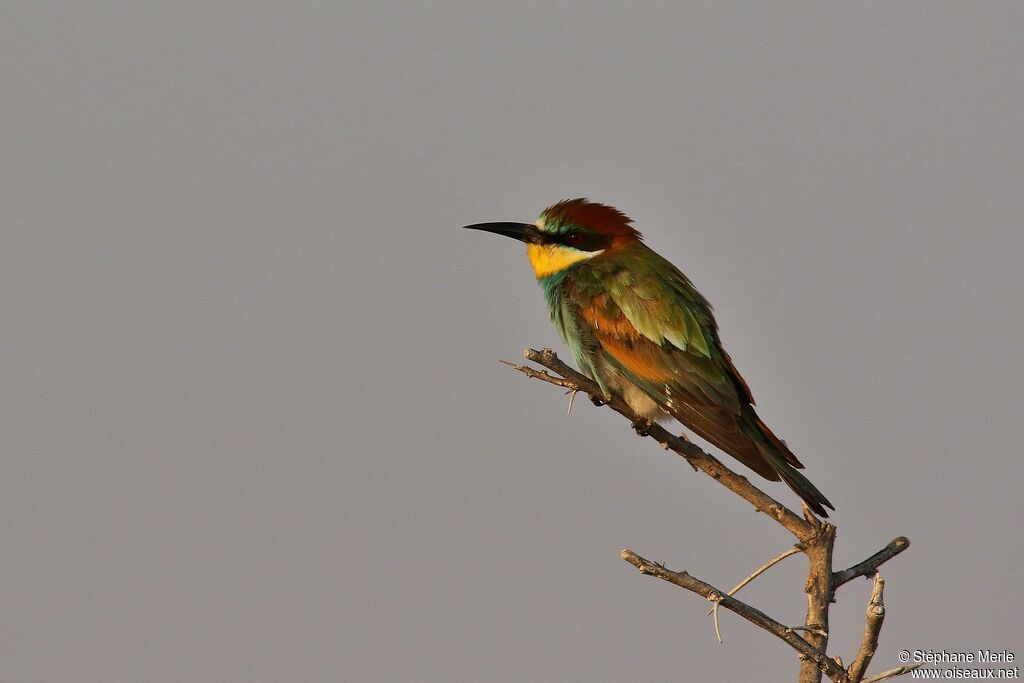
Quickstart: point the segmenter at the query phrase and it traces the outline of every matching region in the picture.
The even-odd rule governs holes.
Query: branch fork
[[[823,674],[836,683],[872,683],[905,674],[916,666],[898,667],[869,679],[863,678],[879,643],[878,639],[885,613],[883,598],[884,582],[878,574],[878,567],[908,548],[910,541],[901,535],[864,561],[838,572],[832,571],[832,555],[836,532],[835,526],[818,518],[804,505],[802,516],[786,507],[683,436],[673,434],[660,425],[641,419],[619,396],[606,396],[594,381],[570,368],[550,349],[538,350],[527,348],[523,357],[547,369],[539,370],[528,365],[501,361],[528,376],[566,389],[571,393],[569,411],[576,393],[585,392],[596,406],[606,405],[626,418],[639,436],[654,439],[662,448],[679,454],[692,466],[751,504],[756,512],[770,517],[795,537],[796,545],[759,568],[730,591],[725,592],[683,571],[675,571],[645,559],[626,548],[620,555],[643,574],[656,577],[700,595],[713,603],[710,613],[714,614],[716,635],[721,640],[717,617],[719,607],[723,607],[782,640],[796,652],[800,661],[799,683],[820,683]],[[789,628],[733,595],[776,563],[801,551],[808,557],[809,571],[805,589],[809,606],[804,625]],[[859,576],[874,577],[872,593],[866,612],[865,632],[857,653],[849,667],[843,667],[841,658],[828,656],[828,611],[838,588]]]

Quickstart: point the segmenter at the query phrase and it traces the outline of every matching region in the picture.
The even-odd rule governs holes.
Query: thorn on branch
[[[580,389],[571,389],[567,392],[570,396],[567,412],[567,416],[571,416],[572,409],[575,396]]]

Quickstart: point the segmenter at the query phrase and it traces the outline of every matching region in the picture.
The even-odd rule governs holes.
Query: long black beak
[[[482,223],[464,226],[465,229],[479,230],[498,234],[513,238],[526,243],[540,243],[542,235],[534,224],[509,222],[493,222],[489,223]]]

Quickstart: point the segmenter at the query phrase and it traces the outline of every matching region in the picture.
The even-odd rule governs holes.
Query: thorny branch
[[[814,518],[802,518],[751,484],[746,477],[734,473],[718,460],[684,437],[674,435],[656,423],[649,423],[635,414],[630,406],[617,396],[605,396],[594,381],[582,375],[563,363],[551,349],[540,350],[528,349],[523,352],[525,357],[555,372],[558,376],[528,366],[502,361],[528,376],[571,390],[582,391],[588,394],[592,401],[605,404],[628,419],[635,425],[643,425],[639,433],[655,440],[664,448],[682,456],[691,464],[751,503],[756,511],[764,513],[785,527],[801,542],[814,538],[821,521]]]
[[[815,649],[792,629],[780,623],[753,607],[682,571],[678,572],[670,570],[663,566],[645,559],[628,549],[624,549],[621,553],[622,558],[637,568],[641,573],[659,578],[691,591],[730,610],[787,643],[803,657],[811,661],[834,680],[841,680],[845,673],[839,665],[822,652]]]
[[[528,376],[569,390],[574,395],[580,391],[587,393],[596,405],[606,405],[630,420],[639,435],[654,438],[663,448],[679,454],[690,464],[753,505],[754,509],[772,518],[796,537],[798,550],[806,554],[809,561],[809,573],[805,588],[808,599],[807,617],[803,626],[787,627],[751,606],[686,573],[669,570],[662,565],[647,561],[630,550],[622,550],[622,557],[641,571],[687,589],[723,606],[784,641],[799,654],[801,662],[799,683],[820,683],[822,672],[837,683],[867,683],[901,675],[917,667],[900,667],[866,680],[863,677],[875,651],[884,613],[881,578],[877,576],[877,567],[909,547],[909,539],[898,537],[869,558],[845,570],[832,572],[832,554],[836,527],[815,517],[805,506],[802,517],[759,489],[683,436],[676,436],[661,426],[642,419],[620,397],[604,395],[596,383],[563,363],[551,349],[526,349],[523,356],[547,369],[541,370],[525,365],[502,361]],[[875,584],[868,610],[864,639],[850,668],[844,668],[839,659],[827,656],[829,607],[838,588],[856,577],[876,575]],[[778,558],[748,577],[748,581],[782,558]],[[806,632],[807,638],[801,637],[796,631]]]

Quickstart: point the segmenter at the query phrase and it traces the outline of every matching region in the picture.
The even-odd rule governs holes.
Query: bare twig
[[[841,681],[846,672],[823,653],[816,650],[790,628],[780,623],[753,607],[684,572],[671,571],[664,566],[645,559],[628,549],[624,549],[621,553],[622,558],[637,568],[641,573],[656,577],[691,591],[711,601],[719,602],[726,608],[782,640],[799,653],[801,657],[811,661],[829,675],[834,681]]]
[[[923,664],[912,664],[898,667],[881,673],[863,681],[862,683],[878,683],[881,681],[903,675],[921,667]]]
[[[718,606],[721,601],[716,599],[717,600],[712,600],[714,606],[711,610],[713,614],[713,620],[716,638],[720,644],[724,642],[721,636],[720,626],[718,616]]]
[[[757,577],[782,560],[797,553],[802,552],[801,546],[793,546],[760,567],[744,579],[730,590],[727,595],[733,596],[741,589]],[[708,610],[707,614],[712,614],[714,608]]]
[[[552,375],[545,371],[539,371],[529,366],[513,363],[509,361],[501,360],[501,363],[508,365],[532,378],[539,379],[546,382],[572,390],[587,390],[573,379],[568,379]],[[548,348],[544,351],[550,351]]]
[[[880,565],[907,549],[911,542],[905,537],[901,536],[894,539],[882,549],[867,559],[847,569],[834,573],[834,585],[836,589],[853,579],[860,576],[869,577],[874,575]]]
[[[803,550],[800,546],[793,546],[763,565],[730,590],[726,595],[733,596],[746,585],[780,561]],[[719,603],[716,601],[711,609],[708,610],[707,615],[713,615],[716,635],[719,642],[723,642],[721,636],[718,619],[718,607]]]
[[[884,581],[878,573],[876,573],[868,606],[866,612],[866,624],[863,639],[857,654],[848,669],[849,683],[860,683],[877,649],[879,634],[884,620],[885,612],[883,595],[884,589]]]

